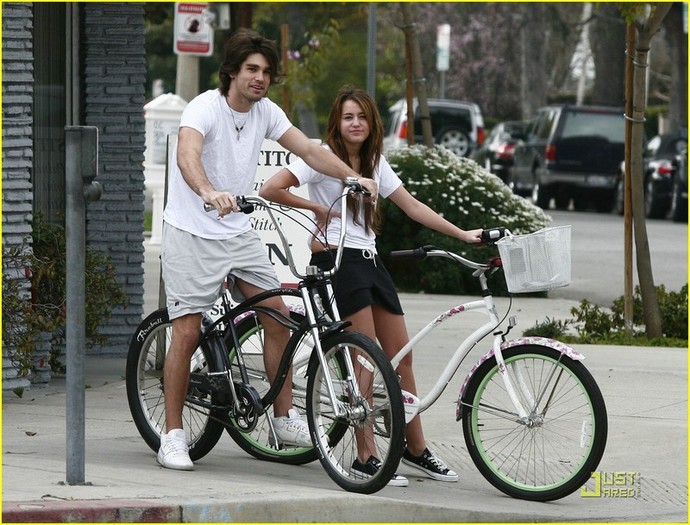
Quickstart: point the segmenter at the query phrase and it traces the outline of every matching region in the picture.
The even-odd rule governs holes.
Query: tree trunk
[[[644,200],[642,155],[643,147],[643,126],[647,95],[646,88],[648,57],[651,40],[658,30],[672,4],[659,3],[644,24],[636,24],[638,34],[635,49],[633,79],[633,102],[631,144],[631,180],[634,234],[636,247],[638,276],[643,306],[643,312],[646,328],[646,335],[651,338],[663,336],[660,311],[654,283],[644,211]]]
[[[617,7],[613,4],[600,4],[594,11],[594,17],[590,38],[596,74],[591,94],[591,104],[621,105],[625,73],[625,55],[621,53],[625,48],[625,36],[626,24],[619,16]]]
[[[687,36],[684,32],[683,21],[683,3],[673,3],[668,14],[664,19],[665,34],[669,49],[672,67],[671,82],[671,94],[669,108],[669,117],[672,132],[682,127],[687,127],[688,101],[687,97],[688,87],[688,70],[687,66],[688,60]]]
[[[400,3],[403,20],[403,30],[406,36],[407,48],[410,53],[412,69],[414,90],[417,96],[422,127],[423,142],[428,147],[433,147],[433,139],[429,109],[427,99],[426,81],[423,71],[423,65],[421,59],[421,54],[417,37],[416,24],[412,11],[412,6],[408,3]]]
[[[523,22],[521,26],[522,59],[521,78],[522,118],[526,120],[532,118],[540,107],[546,104],[547,98],[547,77],[545,68],[546,62],[546,48],[544,39],[545,15],[545,6],[541,3],[530,3],[517,8],[523,10]]]

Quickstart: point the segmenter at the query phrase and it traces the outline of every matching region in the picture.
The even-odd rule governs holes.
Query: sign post
[[[441,98],[445,98],[445,73],[449,68],[450,38],[450,33],[451,29],[449,24],[442,24],[437,27],[437,69],[440,73],[440,92]]]

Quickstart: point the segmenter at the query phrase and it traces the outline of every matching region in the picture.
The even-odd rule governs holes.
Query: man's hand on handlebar
[[[239,210],[236,199],[234,195],[226,191],[217,191],[213,190],[201,196],[205,203],[204,208],[208,211],[215,208],[218,212],[218,220],[222,219],[225,215]]]

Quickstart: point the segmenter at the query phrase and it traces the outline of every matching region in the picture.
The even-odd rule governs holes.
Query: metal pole
[[[71,485],[85,483],[85,386],[84,381],[85,297],[85,201],[83,195],[83,183],[80,171],[81,135],[79,129],[65,129],[66,151],[66,212],[65,219],[66,233],[66,258],[67,262],[66,285],[66,418],[67,483]]]
[[[66,354],[66,473],[67,483],[71,485],[84,484],[85,480],[85,391],[84,372],[85,350],[85,259],[86,231],[85,216],[86,202],[100,198],[100,184],[93,180],[97,174],[98,154],[98,131],[96,127],[78,126],[66,126],[65,131],[65,176],[66,198],[65,223],[66,233]]]
[[[368,14],[368,32],[367,55],[367,93],[373,98],[375,98],[376,84],[376,61],[377,19],[377,5],[374,3],[369,3]]]

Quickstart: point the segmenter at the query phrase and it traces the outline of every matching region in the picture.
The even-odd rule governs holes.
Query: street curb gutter
[[[484,512],[480,510],[464,510],[396,501],[370,496],[356,496],[346,495],[342,497],[311,499],[297,499],[280,501],[261,499],[219,503],[188,503],[173,505],[142,500],[85,500],[63,501],[3,502],[2,523],[98,523],[178,523],[317,522],[341,521],[358,522],[496,522],[515,521],[515,514],[499,512]],[[531,516],[530,521],[552,521],[552,517]]]
[[[182,516],[181,507],[167,504],[158,504],[142,500],[82,500],[60,501],[3,502],[2,509],[2,523],[39,523],[96,522],[127,523],[142,522],[155,523],[168,522],[177,523],[182,522]]]

